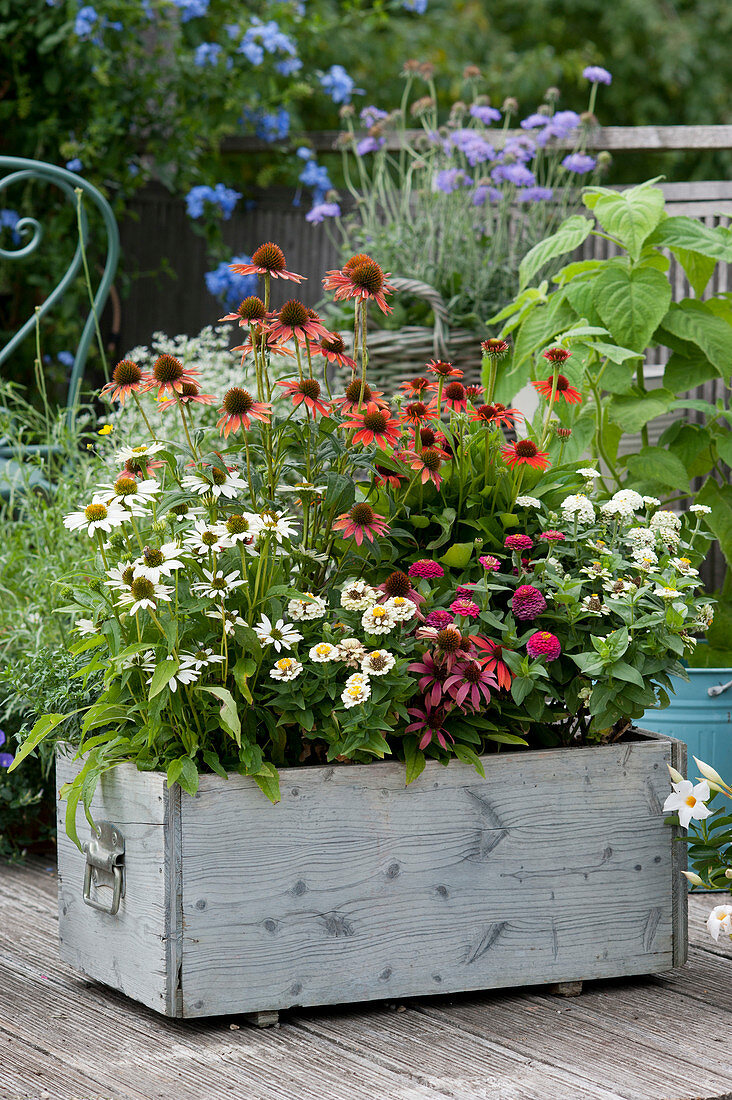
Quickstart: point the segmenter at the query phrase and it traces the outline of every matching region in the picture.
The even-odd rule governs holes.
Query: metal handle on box
[[[112,822],[100,821],[92,835],[91,840],[83,846],[86,857],[83,891],[84,903],[99,911],[113,916],[118,912],[121,899],[125,893],[125,882],[124,865],[125,843],[124,838],[117,827]],[[98,889],[104,887],[112,889],[111,904],[106,904],[92,896],[92,883]]]
[[[722,694],[732,687],[732,679],[726,683],[721,685],[715,685],[707,689],[708,696],[713,698]]]

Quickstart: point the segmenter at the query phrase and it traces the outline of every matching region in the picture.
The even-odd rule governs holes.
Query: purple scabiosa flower
[[[535,139],[528,134],[508,139],[502,149],[502,161],[508,156],[521,163],[525,164],[531,161],[536,153],[536,146]]]
[[[0,753],[0,767],[8,768],[13,763],[14,757],[8,753]],[[3,730],[0,729],[0,747],[6,742],[6,736]]]
[[[361,156],[380,150],[385,144],[387,140],[383,137],[377,137],[367,136],[359,141],[356,146],[356,153]]]
[[[584,174],[593,170],[596,166],[597,162],[595,158],[587,154],[579,153],[573,153],[564,157],[561,163],[564,168],[569,171],[578,174]]]
[[[537,144],[543,147],[553,138],[563,139],[580,126],[581,120],[580,116],[574,111],[560,111],[550,117],[547,125],[537,134]]]
[[[602,67],[598,66],[587,66],[582,73],[583,77],[592,83],[609,85],[613,82],[611,73]]]
[[[551,200],[553,196],[553,192],[551,188],[537,186],[526,188],[518,192],[516,197],[519,202],[529,203],[547,201]]]
[[[238,201],[242,197],[241,193],[226,187],[223,183],[218,183],[213,187],[202,185],[194,187],[188,192],[186,199],[187,213],[193,220],[202,216],[205,209],[204,204],[208,203],[220,209],[222,217],[226,220],[230,218]]]
[[[440,191],[448,195],[452,193],[460,187],[469,185],[469,181],[464,171],[458,168],[451,168],[438,171],[433,178],[432,187],[433,192]]]
[[[499,202],[504,198],[503,194],[499,189],[485,185],[477,186],[473,195],[472,204],[475,206],[483,206],[487,201],[492,203]]]
[[[549,123],[550,119],[547,115],[539,113],[534,113],[521,120],[520,125],[521,129],[528,130],[537,129],[545,127]]]
[[[425,625],[440,630],[452,623],[453,619],[453,615],[448,611],[441,609],[437,609],[430,612],[425,619]]]
[[[473,104],[470,108],[470,115],[486,125],[490,125],[492,122],[499,121],[501,117],[501,112],[497,109],[487,105]]]
[[[546,600],[538,589],[530,585],[521,585],[515,591],[512,598],[512,608],[515,618],[524,621],[531,621],[538,617],[546,608]]]
[[[361,121],[368,129],[375,125],[375,124],[388,118],[388,112],[372,105],[362,109],[359,116]]]
[[[454,131],[450,136],[449,142],[445,142],[446,152],[450,153],[450,143],[463,152],[471,166],[491,160],[495,158],[495,150],[484,138],[473,129],[460,128]]]
[[[526,187],[536,185],[536,179],[533,172],[520,163],[513,163],[511,164],[500,164],[493,168],[491,172],[491,178],[498,182],[503,181],[511,183],[519,187]]]
[[[339,203],[329,202],[315,204],[305,216],[305,220],[314,224],[320,224],[328,217],[339,217],[341,213]]]

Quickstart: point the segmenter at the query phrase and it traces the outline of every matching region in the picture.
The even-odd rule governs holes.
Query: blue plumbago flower
[[[274,112],[263,112],[255,116],[255,133],[265,141],[272,142],[286,138],[290,129],[290,116],[286,109],[280,108]]]
[[[521,190],[516,195],[517,201],[529,203],[535,202],[548,201],[552,199],[553,195],[552,188],[537,186],[535,187],[528,187]]]
[[[377,137],[367,136],[359,141],[356,146],[356,151],[359,156],[363,156],[377,151],[387,143],[385,137]]]
[[[194,52],[194,61],[196,65],[200,67],[216,65],[223,48],[220,44],[211,42],[203,42],[197,46]]]
[[[497,182],[503,181],[511,183],[519,187],[528,187],[536,185],[536,179],[533,172],[520,163],[513,163],[511,164],[499,164],[491,170],[491,178]]]
[[[470,108],[470,115],[486,125],[490,125],[492,122],[499,121],[501,117],[500,111],[488,105],[473,104]]]
[[[599,66],[587,66],[582,73],[583,77],[592,83],[610,85],[612,82],[612,76],[609,71]]]
[[[63,350],[57,353],[58,361],[64,366],[68,368],[72,367],[74,363],[74,354],[67,350]]]
[[[528,130],[540,128],[544,127],[548,124],[550,120],[549,116],[538,113],[534,113],[521,120],[519,125],[523,129]]]
[[[264,58],[264,48],[258,43],[244,38],[240,44],[237,51],[245,56],[253,66],[259,66],[262,62]]]
[[[332,188],[332,184],[326,167],[318,164],[315,159],[310,159],[305,164],[298,178],[306,186],[322,191],[326,191]]]
[[[315,159],[315,154],[313,150],[306,146],[300,146],[296,151],[296,156],[306,161]]]
[[[470,181],[464,171],[458,168],[449,168],[437,172],[433,178],[432,187],[432,192],[440,191],[448,195],[457,190],[461,186],[470,186]]]
[[[187,22],[194,18],[205,16],[208,12],[209,0],[172,0],[173,4],[180,9],[182,22]]]
[[[21,237],[20,233],[16,229],[17,224],[20,219],[20,215],[14,210],[7,208],[0,210],[0,233],[3,228],[8,228],[11,232],[12,242],[16,244],[20,243]]]
[[[230,264],[239,264],[246,265],[252,262],[250,257],[245,255],[239,255],[226,262],[222,262],[213,270],[205,273],[205,281],[207,288],[212,295],[222,301],[229,310],[235,310],[243,299],[257,293],[259,282],[257,275],[240,275],[231,271]]]
[[[584,174],[594,169],[597,163],[596,158],[586,154],[580,153],[573,153],[565,157],[562,161],[562,166],[569,171],[578,174]]]
[[[274,67],[277,72],[284,76],[291,76],[300,71],[303,64],[300,58],[293,57],[282,60],[276,62]]]
[[[8,753],[0,753],[0,767],[8,768],[13,763],[14,757]],[[3,730],[0,728],[0,747],[6,742],[6,736]]]
[[[219,208],[224,219],[229,220],[238,200],[242,197],[241,193],[226,187],[223,183],[218,183],[213,187],[202,185],[194,187],[188,192],[186,199],[187,213],[193,220],[202,216],[204,212],[204,204],[207,202]]]
[[[374,126],[375,124],[388,118],[388,112],[373,106],[369,106],[362,109],[359,116],[362,123],[368,128]]]
[[[92,33],[99,22],[99,16],[95,9],[90,5],[86,5],[77,12],[74,24],[74,32],[80,38],[85,39],[91,37]]]
[[[580,117],[575,111],[561,111],[551,116],[548,123],[540,132],[537,137],[537,143],[543,147],[554,137],[561,139],[566,137],[582,123]]]
[[[428,0],[402,0],[402,5],[405,10],[414,12],[421,15],[426,13],[428,4]]]
[[[65,165],[66,169],[72,172],[76,173],[80,173],[83,168],[83,164],[81,160],[77,157],[67,161]]]
[[[321,223],[327,217],[339,217],[341,213],[339,204],[334,202],[322,202],[313,206],[309,212],[305,215],[305,220],[312,223],[317,224]]]
[[[353,94],[364,94],[363,89],[357,89],[353,80],[348,74],[343,66],[334,63],[328,71],[320,76],[320,83],[323,88],[331,97],[334,103],[349,103]]]
[[[503,199],[504,195],[499,189],[484,185],[480,185],[476,187],[472,201],[473,206],[483,206],[487,200],[492,203],[499,202]]]

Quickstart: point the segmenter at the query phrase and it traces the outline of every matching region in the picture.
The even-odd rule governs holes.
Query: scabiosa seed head
[[[436,562],[426,559],[421,559],[411,564],[408,568],[408,576],[429,579],[436,578],[444,576],[445,571],[443,566]]]
[[[538,589],[530,585],[521,585],[515,591],[512,598],[512,609],[515,617],[520,620],[531,621],[540,615],[547,607],[546,601]]]
[[[284,254],[281,248],[273,242],[267,242],[256,249],[252,256],[252,263],[271,272],[278,273],[285,270],[286,263]]]
[[[508,549],[513,551],[528,550],[533,547],[533,541],[531,537],[521,534],[507,536],[504,541],[504,546]]]
[[[166,383],[178,381],[184,373],[184,368],[182,363],[176,357],[166,354],[162,354],[156,361],[153,367],[153,376],[158,383]]]
[[[262,300],[256,296],[247,296],[240,304],[236,311],[240,318],[246,322],[250,323],[264,320],[266,316],[266,309]]]
[[[384,582],[384,590],[391,596],[406,597],[412,589],[412,585],[408,575],[401,571],[397,570],[390,574]]]
[[[140,382],[142,378],[142,371],[132,360],[121,360],[114,369],[112,375],[113,381],[121,385],[132,385]]]
[[[225,394],[223,398],[223,407],[226,413],[231,416],[240,415],[246,415],[253,407],[254,403],[253,399],[248,391],[239,387],[231,387]]]

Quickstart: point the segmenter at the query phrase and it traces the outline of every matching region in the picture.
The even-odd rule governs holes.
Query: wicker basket
[[[390,281],[396,290],[425,299],[432,308],[435,320],[433,329],[423,326],[406,326],[396,331],[372,329],[368,335],[368,358],[367,377],[371,386],[391,395],[401,381],[423,373],[426,363],[431,359],[447,360],[464,372],[465,382],[480,383],[481,365],[480,338],[476,332],[462,328],[449,329],[448,314],[443,298],[436,289],[421,281],[393,276]],[[350,379],[350,371],[340,370],[333,372],[332,379],[334,386],[342,388]]]

